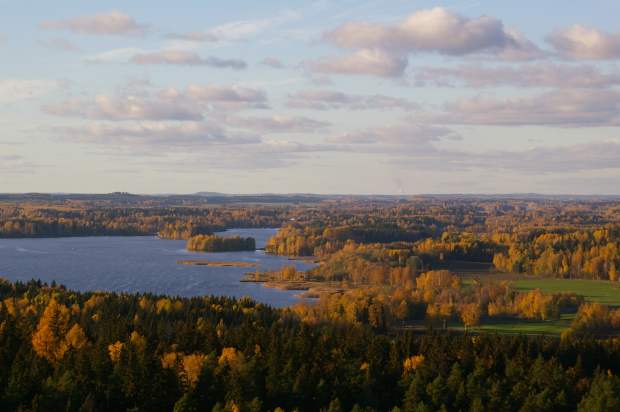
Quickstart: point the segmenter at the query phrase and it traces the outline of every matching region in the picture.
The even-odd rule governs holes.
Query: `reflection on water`
[[[184,248],[186,242],[177,240],[163,240],[152,237],[84,237],[76,238],[20,239],[0,239],[0,276],[10,280],[27,280],[35,278],[48,282],[54,281],[76,290],[99,290],[155,293],[184,296],[196,296],[203,295],[250,296],[256,300],[276,306],[285,306],[296,302],[295,292],[263,288],[260,284],[238,282],[245,272],[252,269],[236,267],[217,267],[180,265],[175,262],[180,259],[201,258],[217,261],[244,261],[258,263],[258,270],[275,270],[285,265],[294,264],[300,270],[309,269],[313,264],[291,261],[284,257],[266,255],[263,251],[247,252],[205,253],[187,252]],[[275,233],[276,229],[234,229],[221,234],[227,235],[253,236],[256,240],[258,249],[264,247],[266,240]]]

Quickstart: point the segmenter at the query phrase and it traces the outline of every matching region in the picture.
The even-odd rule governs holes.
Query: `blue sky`
[[[620,194],[620,69],[619,2],[606,1],[572,2],[424,1],[232,1],[221,4],[201,1],[166,2],[158,1],[57,1],[51,2],[1,2],[0,33],[0,192],[82,192],[189,193],[199,191],[242,193],[270,192],[361,193],[493,193],[526,192],[592,194]]]

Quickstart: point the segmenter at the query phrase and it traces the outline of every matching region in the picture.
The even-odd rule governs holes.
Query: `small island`
[[[256,267],[256,263],[251,262],[231,261],[219,261],[201,260],[193,259],[191,260],[177,260],[177,264],[197,266],[225,267]]]
[[[186,247],[188,251],[203,252],[220,252],[243,251],[252,251],[256,250],[256,244],[255,239],[251,237],[243,238],[239,236],[231,237],[222,237],[215,235],[197,235],[189,238]]]

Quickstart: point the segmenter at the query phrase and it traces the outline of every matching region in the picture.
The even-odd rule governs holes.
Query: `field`
[[[518,291],[525,291],[539,289],[545,293],[573,292],[584,297],[587,301],[600,303],[611,306],[620,306],[620,283],[606,281],[584,280],[554,279],[517,279],[512,282]],[[558,335],[569,326],[575,314],[563,314],[559,320],[545,321],[527,321],[523,320],[507,321],[486,321],[474,330],[478,332],[508,334],[539,334]]]
[[[620,283],[607,281],[585,280],[553,279],[522,279],[512,282],[519,291],[525,291],[535,289],[539,289],[543,292],[548,293],[571,292],[584,296],[588,301],[600,303],[612,306],[620,306]]]

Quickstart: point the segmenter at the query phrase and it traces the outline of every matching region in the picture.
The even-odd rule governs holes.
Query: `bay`
[[[133,237],[86,237],[19,239],[0,239],[0,277],[13,281],[27,281],[34,278],[50,283],[54,281],[71,289],[83,291],[146,292],[186,297],[208,295],[219,295],[235,297],[248,296],[258,301],[279,307],[291,305],[299,301],[295,296],[298,292],[265,288],[260,284],[239,282],[243,275],[255,268],[197,266],[177,264],[177,260],[190,259],[206,259],[216,261],[237,261],[255,263],[258,270],[276,270],[287,265],[294,265],[300,270],[306,270],[312,267],[311,263],[290,260],[285,257],[266,254],[265,251],[212,253],[191,252],[185,251],[185,241],[159,239],[153,236]],[[226,236],[250,236],[256,239],[258,248],[263,248],[267,240],[276,233],[277,229],[232,229],[218,234]]]

